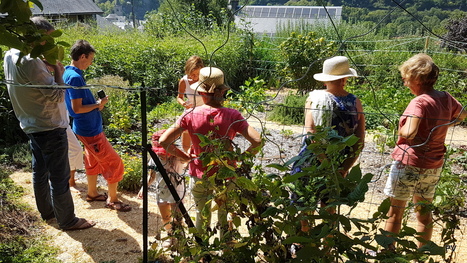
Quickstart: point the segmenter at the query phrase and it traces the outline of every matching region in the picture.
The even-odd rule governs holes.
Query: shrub
[[[70,43],[78,38],[87,39],[96,49],[96,56],[93,64],[85,72],[87,79],[97,78],[107,75],[116,75],[121,77],[133,87],[143,86],[151,88],[148,92],[148,99],[149,105],[154,106],[161,102],[158,98],[162,96],[176,96],[178,80],[183,74],[183,69],[186,59],[192,55],[196,54],[202,57],[206,65],[216,66],[224,70],[227,83],[233,87],[239,86],[252,75],[248,66],[249,57],[250,43],[243,40],[243,32],[228,32],[224,30],[206,31],[210,34],[200,36],[196,39],[186,40],[193,37],[186,35],[172,35],[161,39],[145,32],[134,31],[130,32],[108,32],[104,31],[94,35],[71,27],[66,30],[65,38],[70,38]]]
[[[17,144],[7,147],[0,149],[0,165],[5,165],[12,166],[25,169],[30,172],[31,168],[32,156],[30,149],[29,143],[23,143],[17,142]]]
[[[6,86],[0,84],[0,123],[3,123],[0,127],[0,145],[3,145],[4,147],[15,144],[19,142],[27,142],[27,137],[20,127],[19,122],[15,116],[13,112],[12,106],[9,97]],[[4,80],[3,74],[0,74],[0,81]],[[3,64],[0,67],[3,72]]]
[[[167,126],[172,125],[175,121],[177,117],[183,114],[184,110],[183,106],[178,103],[175,97],[166,97],[167,101],[156,106],[148,113],[147,118],[150,127],[153,127],[156,123],[160,123],[163,121],[167,122],[163,124]],[[166,126],[162,128],[167,128]]]
[[[322,60],[333,55],[336,50],[336,46],[334,42],[326,42],[324,38],[318,37],[315,32],[310,32],[306,35],[300,35],[293,32],[288,39],[282,42],[279,46],[283,59],[285,62],[285,67],[280,69],[280,74],[285,77],[288,82],[289,80],[288,86],[298,88],[299,90],[306,91],[312,90],[321,85],[320,83],[313,79],[313,74],[320,72]]]
[[[264,105],[262,104],[266,99],[266,90],[265,81],[257,78],[251,78],[246,81],[245,80],[245,84],[239,87],[239,91],[237,91],[230,89],[227,93],[228,100],[225,102],[225,106],[237,109],[241,111],[251,113],[255,113],[255,111],[264,112]]]
[[[132,192],[138,192],[142,185],[141,178],[142,180],[142,167],[141,158],[135,156],[131,156],[127,154],[123,154],[121,157],[124,163],[125,169],[124,175],[123,179],[119,182],[118,186],[119,190],[124,190]]]

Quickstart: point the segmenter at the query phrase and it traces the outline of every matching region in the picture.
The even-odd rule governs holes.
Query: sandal
[[[100,194],[94,197],[92,197],[88,195],[86,196],[86,200],[87,202],[100,201],[106,201],[108,197],[106,193],[104,194]]]
[[[96,223],[93,221],[82,218],[78,218],[78,221],[72,226],[68,228],[62,229],[65,231],[69,231],[80,230],[90,228],[94,226],[95,226]]]
[[[106,208],[110,208],[111,210],[115,210],[123,212],[127,212],[132,210],[132,207],[130,205],[122,203],[123,202],[118,201],[116,202],[110,202],[105,205]]]

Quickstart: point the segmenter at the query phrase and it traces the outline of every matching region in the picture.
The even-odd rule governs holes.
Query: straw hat
[[[336,56],[331,58],[324,61],[323,66],[323,72],[321,73],[314,74],[314,79],[323,82],[336,80],[347,77],[358,77],[356,70],[349,67],[349,62],[347,57],[343,56]]]
[[[214,93],[215,89],[227,90],[231,88],[224,84],[224,76],[223,72],[219,68],[211,67],[205,67],[200,70],[199,77],[199,81],[191,85],[190,88],[195,90],[199,92],[208,93]]]

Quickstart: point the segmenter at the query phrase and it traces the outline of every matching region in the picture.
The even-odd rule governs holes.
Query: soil
[[[75,212],[78,217],[82,217],[96,221],[96,226],[90,229],[68,232],[59,231],[57,224],[41,224],[40,231],[45,235],[50,237],[50,243],[60,249],[58,259],[63,262],[85,263],[94,262],[137,262],[142,257],[143,241],[142,221],[143,215],[142,200],[136,198],[136,193],[120,193],[120,197],[123,202],[131,205],[133,209],[126,213],[108,209],[104,207],[104,202],[86,202],[85,197],[86,180],[83,172],[76,175],[79,188],[83,189],[83,192],[74,192],[73,197],[75,205]],[[274,123],[265,121],[264,115],[261,119],[249,118],[249,123],[259,130],[267,130],[266,142],[263,155],[258,157],[263,166],[288,160],[298,152],[303,127],[278,125]],[[392,162],[389,154],[391,149],[385,149],[383,153],[377,148],[373,138],[379,138],[373,135],[367,135],[365,147],[359,160],[363,173],[372,173],[376,175],[371,185],[365,201],[354,212],[364,217],[369,217],[376,211],[377,207],[385,197],[382,192],[385,179],[384,167]],[[160,235],[159,230],[162,226],[159,213],[154,196],[154,188],[151,186],[149,196],[149,230],[149,241],[153,242]],[[31,206],[33,211],[36,211],[31,179],[31,173],[17,172],[10,176],[16,183],[25,189],[24,201]],[[467,145],[467,128],[456,127],[450,131],[447,143],[459,147]],[[467,245],[467,240],[464,241],[465,224],[461,224],[454,262],[463,262],[467,257],[463,252]],[[467,174],[462,168],[456,167],[459,173]],[[106,192],[106,186],[102,184],[100,193]],[[434,236],[439,236],[440,227],[436,228]],[[186,203],[190,203],[190,196],[186,196]],[[188,211],[193,211],[192,207],[187,207]],[[237,140],[242,144],[242,139]]]

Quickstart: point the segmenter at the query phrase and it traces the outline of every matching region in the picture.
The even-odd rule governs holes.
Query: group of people
[[[397,234],[401,228],[402,218],[408,199],[412,197],[415,204],[432,203],[436,186],[439,179],[446,149],[444,143],[448,127],[461,122],[467,115],[461,104],[448,93],[435,90],[434,86],[438,78],[439,70],[432,58],[425,54],[417,54],[402,64],[399,69],[405,84],[416,97],[412,100],[400,119],[397,145],[392,154],[394,160],[384,192],[391,198],[391,205],[385,230]],[[205,150],[199,146],[199,137],[195,134],[206,134],[213,133],[230,141],[237,132],[241,134],[252,144],[247,151],[257,152],[261,145],[261,137],[243,118],[238,111],[222,107],[223,94],[228,88],[224,83],[222,71],[211,67],[201,68],[200,57],[194,56],[187,61],[186,74],[180,81],[178,102],[186,108],[184,113],[173,126],[159,136],[158,147],[163,148],[168,155],[179,158],[181,162],[189,163],[189,173],[196,183],[192,191],[198,211],[195,225],[201,230],[204,223],[209,223],[209,218],[202,218],[201,212],[205,205],[209,194],[208,182],[202,178],[210,175],[197,157]],[[344,178],[358,158],[360,150],[364,147],[365,129],[365,119],[362,103],[356,96],[345,90],[348,77],[358,77],[357,72],[350,67],[348,59],[343,56],[336,56],[324,61],[322,73],[315,74],[313,78],[324,83],[326,89],[311,91],[305,103],[305,127],[308,134],[317,133],[317,127],[331,127],[341,136],[346,137],[354,134],[358,139],[357,143],[345,149],[343,155],[348,156],[339,165],[338,171]],[[433,230],[431,213],[416,208],[418,223],[417,232],[421,234],[420,247],[430,240]],[[182,140],[182,148],[176,146],[175,140],[187,133],[192,140]],[[219,223],[225,225],[226,215],[219,209]],[[292,173],[298,172],[303,167],[292,167]],[[302,221],[302,231],[308,231],[306,223]],[[195,100],[202,97],[202,102]]]
[[[459,123],[467,117],[467,112],[460,103],[447,92],[435,90],[434,86],[438,78],[439,69],[430,56],[420,53],[408,59],[399,68],[404,83],[416,97],[410,102],[399,121],[398,138],[396,146],[392,153],[393,161],[385,188],[384,193],[390,197],[391,204],[385,229],[389,233],[398,234],[401,229],[402,221],[407,202],[412,198],[414,204],[418,207],[415,211],[418,222],[417,231],[420,235],[418,246],[422,246],[431,240],[433,229],[432,213],[420,207],[433,201],[436,186],[440,178],[446,148],[444,144],[448,127]],[[349,66],[348,58],[342,56],[337,56],[323,61],[323,72],[313,75],[316,80],[324,82],[326,89],[312,91],[306,101],[305,112],[305,125],[308,133],[315,133],[317,126],[332,127],[340,135],[344,137],[354,134],[359,140],[353,147],[345,149],[343,154],[350,156],[340,164],[339,171],[344,178],[358,157],[359,149],[363,148],[365,132],[365,123],[362,105],[359,99],[345,90],[346,81],[348,77],[357,77],[357,72]],[[308,231],[306,223],[302,222],[302,231]],[[300,171],[302,167],[293,167],[292,173]],[[388,247],[394,249],[394,243]]]
[[[86,40],[78,40],[71,48],[71,65],[64,67],[58,62],[54,65],[30,56],[20,56],[20,50],[12,49],[5,54],[4,66],[8,89],[13,108],[23,130],[29,138],[33,156],[33,183],[37,207],[44,220],[56,218],[60,228],[64,230],[86,229],[96,225],[93,221],[76,217],[70,188],[74,183],[74,171],[79,165],[79,161],[73,162],[68,160],[68,149],[77,143],[76,136],[84,146],[86,175],[88,182],[87,201],[104,201],[106,207],[124,212],[130,211],[132,207],[119,201],[117,193],[118,182],[122,180],[124,169],[122,160],[109,143],[103,131],[101,112],[108,101],[107,95],[96,99],[90,90],[82,87],[86,85],[82,72],[92,64],[96,51]],[[400,70],[404,83],[416,97],[411,101],[399,121],[398,140],[392,155],[394,160],[384,192],[391,197],[391,204],[385,229],[393,234],[399,232],[406,203],[412,197],[415,204],[432,201],[436,185],[439,179],[445,151],[444,143],[448,127],[462,121],[467,115],[461,104],[448,93],[433,89],[440,70],[427,54],[417,54],[402,64]],[[152,150],[158,155],[173,180],[188,164],[188,172],[194,181],[192,192],[197,209],[196,226],[202,232],[210,222],[210,216],[203,213],[212,191],[211,181],[206,179],[217,171],[216,167],[206,167],[198,157],[211,148],[201,145],[199,133],[212,139],[221,140],[225,150],[231,150],[234,137],[239,133],[250,143],[245,152],[255,155],[263,145],[261,136],[238,111],[223,106],[224,95],[229,88],[225,83],[223,71],[215,67],[205,67],[200,57],[192,56],[186,62],[185,71],[186,75],[180,79],[178,102],[186,109],[171,127],[153,135]],[[310,92],[305,104],[305,125],[307,133],[315,133],[318,127],[331,127],[341,136],[355,135],[359,141],[353,146],[344,150],[350,157],[339,163],[339,172],[344,178],[358,158],[359,151],[363,148],[365,135],[365,119],[361,101],[345,89],[348,78],[358,76],[345,56],[336,56],[324,61],[322,73],[315,74],[313,78],[324,83],[326,89]],[[167,230],[172,231],[171,216],[176,210],[175,202],[160,177],[156,180],[156,172],[153,168],[149,182],[158,181],[158,204]],[[418,230],[424,241],[420,242],[420,246],[431,238],[433,229],[431,213],[424,213],[417,209]],[[31,19],[37,27],[51,33],[55,28],[42,17],[35,17]],[[108,195],[99,193],[97,187],[97,174],[102,174],[108,184]],[[221,204],[218,211],[222,234],[227,224],[227,215]],[[29,88],[29,84],[50,86],[67,84],[71,87],[66,89],[42,88]],[[235,178],[225,179],[227,187],[233,187]],[[227,164],[235,166],[235,161],[227,160]],[[69,116],[73,118],[71,134]],[[294,173],[303,167],[293,167]],[[180,137],[181,147],[175,143]],[[185,191],[178,186],[179,193]],[[307,231],[306,224],[301,229]]]
[[[225,92],[230,89],[224,82],[224,73],[217,67],[205,67],[200,57],[192,56],[187,60],[185,68],[186,75],[180,80],[178,102],[185,107],[185,111],[172,126],[165,130],[154,133],[152,140],[152,149],[163,163],[166,170],[171,177],[172,183],[180,194],[186,190],[177,178],[181,174],[180,167],[188,165],[188,171],[193,181],[192,193],[196,207],[196,227],[201,234],[210,226],[211,219],[210,210],[207,206],[209,198],[213,193],[213,188],[206,178],[218,171],[219,165],[207,168],[199,157],[204,152],[209,151],[209,146],[201,146],[201,141],[197,134],[208,136],[211,140],[221,140],[226,150],[232,150],[232,141],[237,134],[241,134],[250,144],[244,151],[250,154],[258,153],[262,145],[262,139],[260,135],[244,118],[238,110],[223,107],[223,103]],[[158,204],[165,227],[169,234],[173,232],[171,220],[171,215],[177,212],[177,208],[174,199],[169,192],[166,185],[159,174],[152,170],[149,183],[156,181],[158,192]],[[226,210],[224,204],[218,203],[219,207],[218,214],[218,219],[221,235],[223,234],[228,226]],[[230,178],[226,180],[227,187],[234,187],[235,178]],[[176,142],[179,138],[182,146],[177,146]],[[237,165],[231,160],[225,160],[232,165]],[[170,239],[167,247],[173,242]]]
[[[65,67],[58,61],[53,65],[39,58],[33,58],[29,55],[23,56],[19,50],[13,48],[6,52],[4,59],[4,68],[9,94],[15,114],[19,121],[22,129],[30,139],[30,145],[32,152],[33,184],[36,204],[42,218],[47,221],[55,218],[60,228],[64,230],[77,230],[89,228],[95,225],[94,221],[76,217],[70,187],[75,186],[74,174],[75,170],[81,168],[84,160],[88,184],[86,201],[103,201],[108,208],[126,212],[131,210],[130,206],[121,202],[118,197],[117,190],[118,182],[122,180],[124,171],[123,162],[107,140],[103,132],[101,112],[108,100],[107,96],[96,100],[89,89],[76,89],[72,87],[81,87],[86,85],[82,72],[91,65],[96,51],[87,41],[79,40],[71,48],[71,64]],[[50,35],[55,29],[44,17],[34,17],[30,19],[39,30],[43,30]],[[108,184],[108,196],[97,192],[97,178],[98,174],[103,175]],[[58,85],[70,85],[69,89],[53,88]],[[83,161],[83,151],[76,137],[81,141],[85,149]],[[27,85],[43,85],[43,88],[31,88]],[[70,126],[70,115],[73,119],[72,132]]]

